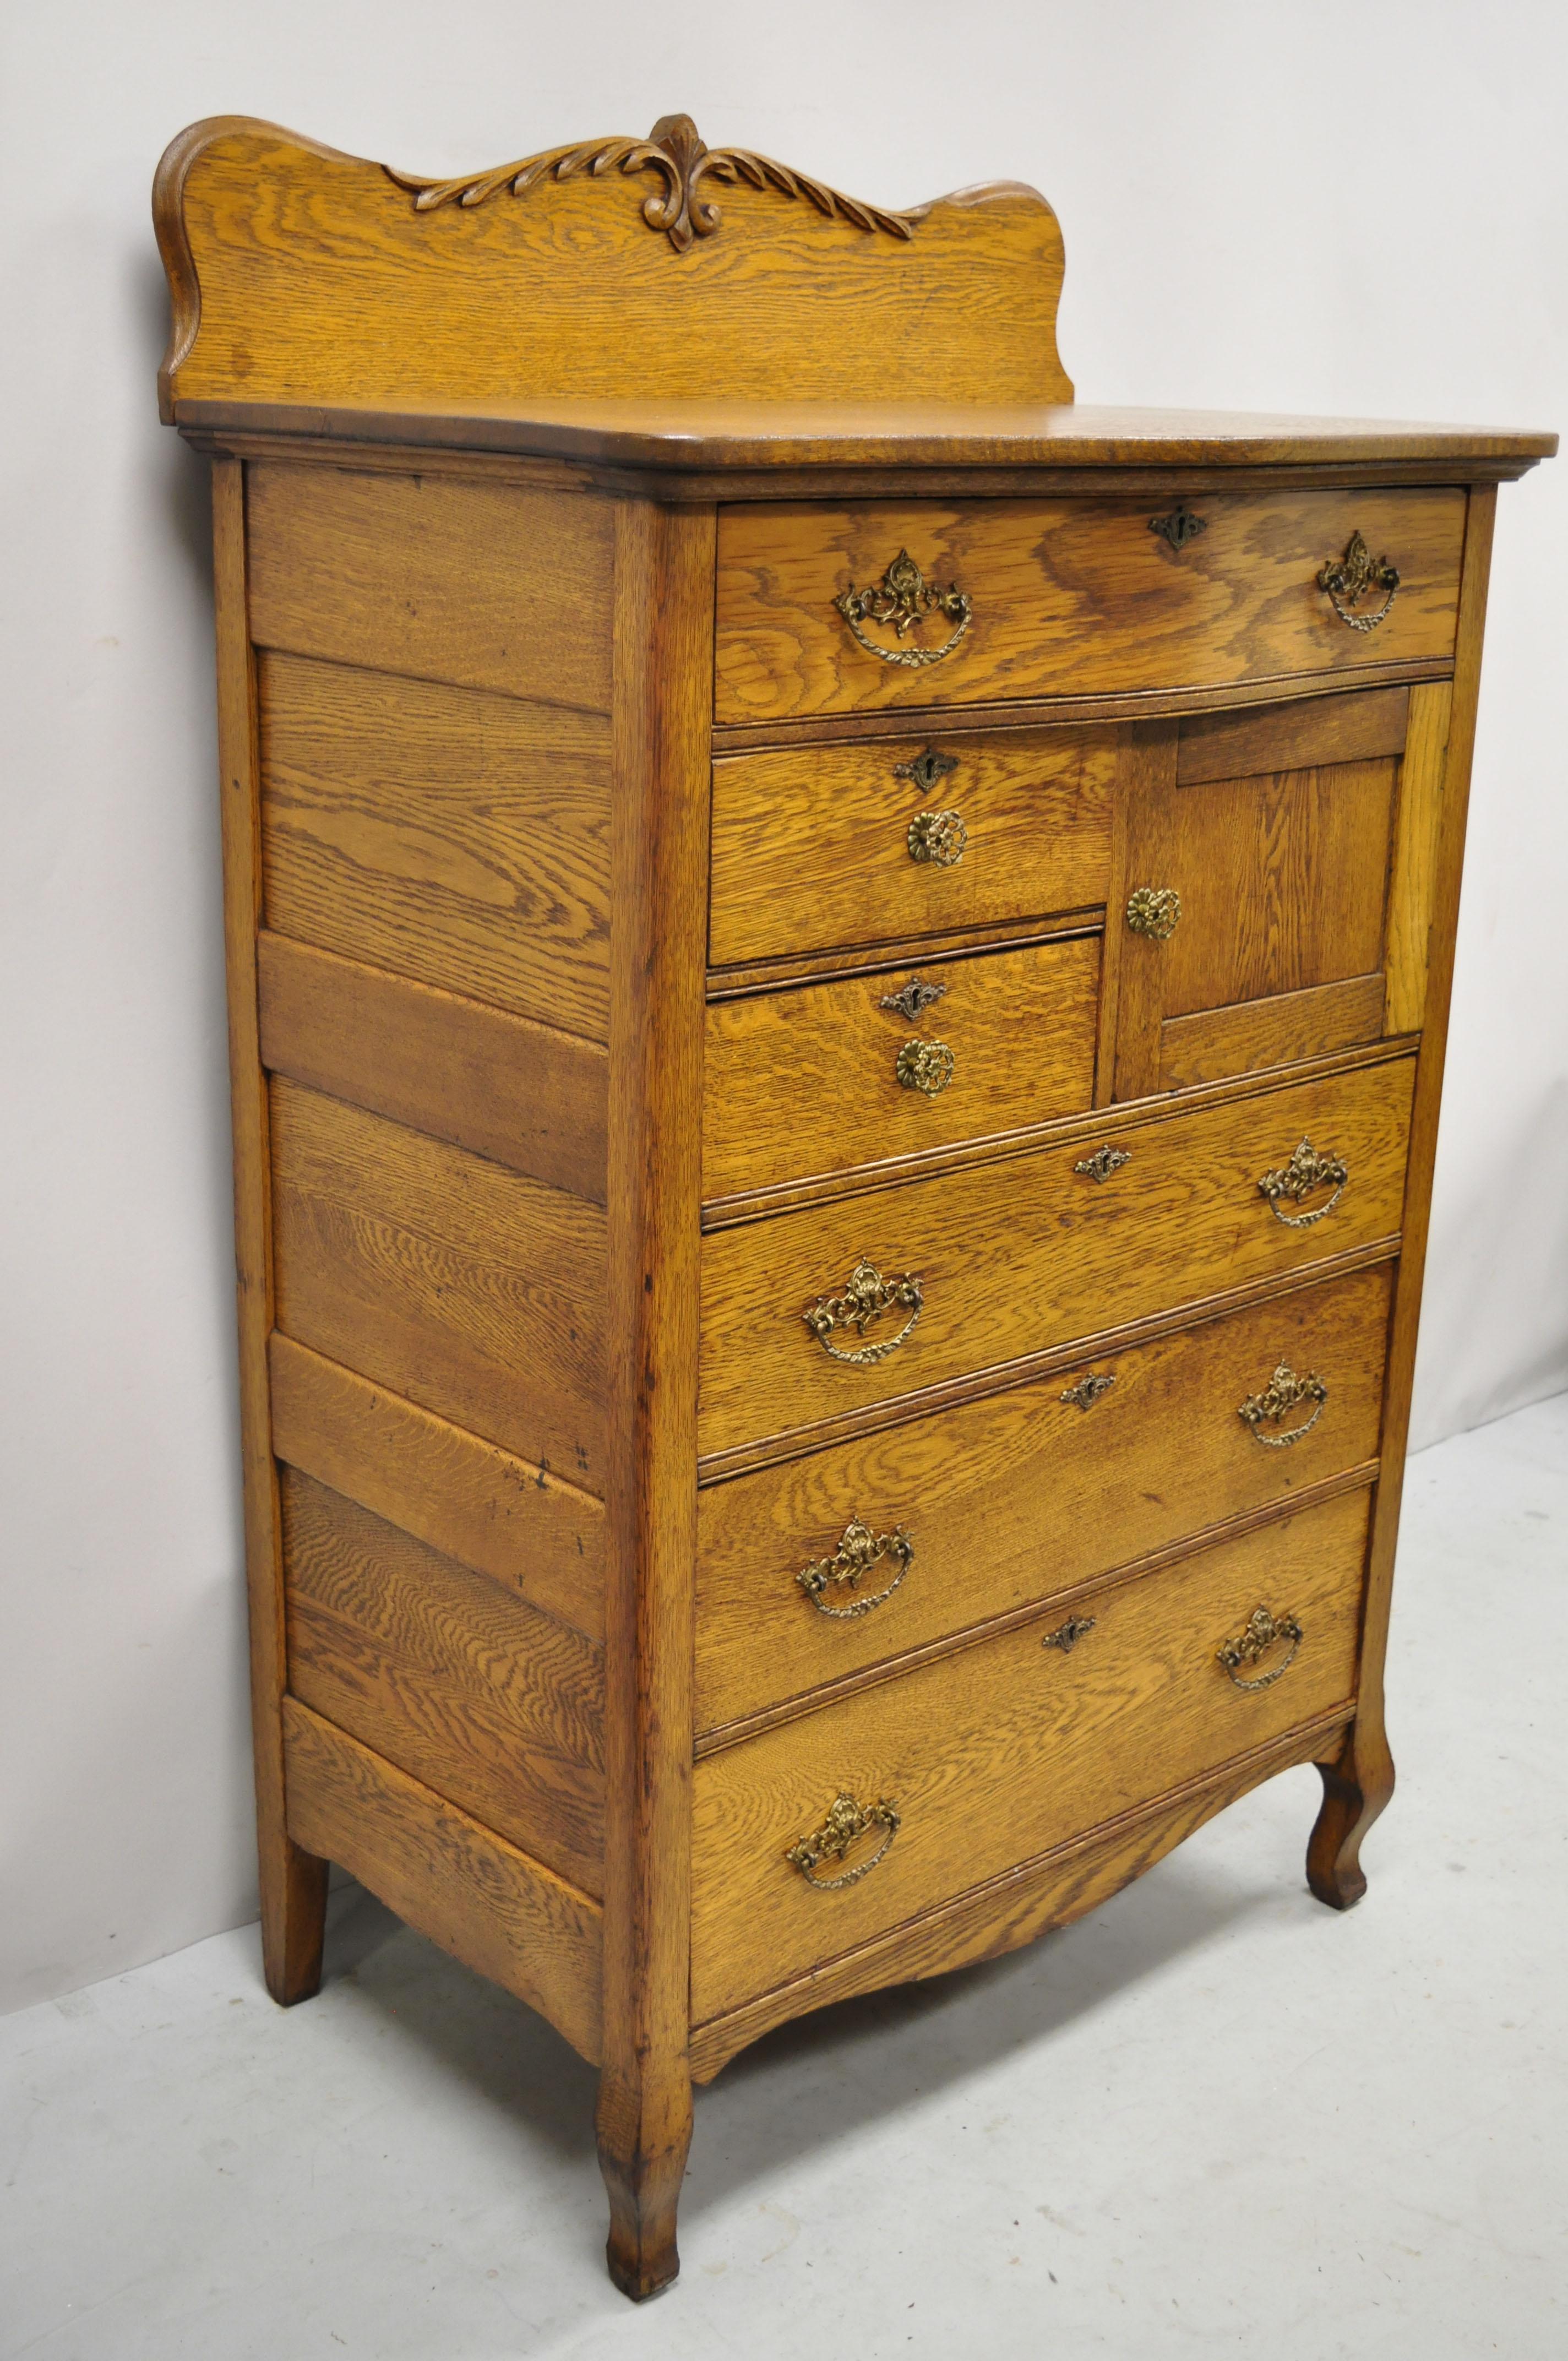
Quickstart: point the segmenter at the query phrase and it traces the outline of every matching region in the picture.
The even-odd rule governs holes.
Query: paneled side
[[[282,1478],[290,1690],[315,1711],[589,1894],[601,1890],[603,1847],[603,1677],[601,1651],[487,1576],[448,1558],[306,1476],[286,1467]]]
[[[451,1557],[490,1576],[593,1641],[603,1642],[606,1523],[601,1502],[536,1464],[521,1460],[275,1332],[269,1341],[274,1444],[278,1457]]]
[[[602,1206],[606,1198],[608,1056],[598,1044],[263,931],[257,944],[262,1060],[269,1071],[479,1154]]]
[[[291,1697],[281,1708],[291,1832],[297,1844],[342,1864],[410,1924],[458,1959],[538,2010],[592,2063],[600,2056],[602,1923],[598,1904]]]
[[[601,1209],[372,1114],[278,1078],[272,1090],[278,1326],[299,1342],[522,1457],[557,1469],[591,1492],[604,1487],[606,1224]]]
[[[259,646],[606,715],[609,708],[613,522],[608,506],[593,499],[505,483],[254,462],[247,484],[251,637]]]
[[[411,643],[408,616],[367,616],[356,631],[331,608],[319,633],[334,654],[352,644],[352,659],[333,664],[265,652],[258,662],[265,924],[277,934],[601,1041],[608,1033],[609,726],[600,715],[367,668],[443,661],[441,651]],[[278,614],[294,594],[279,551],[271,629],[313,636]],[[258,552],[269,547],[269,500],[252,492],[253,536]],[[527,525],[503,510],[488,521],[510,544]],[[340,479],[319,468],[296,472],[334,490]],[[439,628],[456,631],[468,610],[457,602]],[[379,487],[397,478],[348,478]]]

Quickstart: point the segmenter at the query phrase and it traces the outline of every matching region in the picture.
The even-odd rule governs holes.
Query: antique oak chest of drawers
[[[1325,1786],[1307,1875],[1336,1908],[1361,1894],[1360,1839],[1392,1788],[1380,1686],[1439,1097],[1495,489],[1555,447],[1550,435],[1076,410],[1054,346],[1062,244],[1049,206],[1014,183],[888,214],[742,150],[707,150],[680,116],[650,137],[556,150],[466,182],[421,182],[241,117],[198,124],[167,152],[154,205],[175,308],[163,411],[213,462],[245,1461],[265,1962],[281,2003],[316,1988],[328,1862],[543,2014],[598,2067],[613,2276],[637,2297],[670,2279],[693,2090],[765,2028],[830,1999],[992,1955],[1088,1910],[1280,1766],[1317,1763]]]

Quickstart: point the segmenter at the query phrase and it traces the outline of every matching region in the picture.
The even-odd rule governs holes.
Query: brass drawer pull
[[[869,1367],[883,1361],[906,1340],[918,1322],[923,1306],[923,1283],[919,1273],[886,1279],[869,1259],[863,1259],[854,1268],[840,1297],[822,1297],[801,1316],[828,1356],[850,1366]],[[831,1341],[835,1330],[849,1327],[863,1338],[872,1322],[894,1307],[907,1310],[909,1316],[897,1334],[846,1352]]]
[[[1041,1642],[1042,1647],[1060,1649],[1064,1653],[1069,1653],[1079,1642],[1093,1631],[1097,1624],[1097,1618],[1073,1615],[1056,1631],[1045,1636]]]
[[[810,1884],[822,1891],[839,1890],[859,1883],[884,1858],[902,1824],[897,1807],[884,1798],[863,1807],[848,1793],[841,1792],[829,1808],[820,1828],[786,1849],[784,1857]],[[843,1861],[854,1844],[874,1827],[884,1831],[876,1850],[867,1860],[836,1876],[823,1877],[815,1873],[825,1861]]]
[[[1163,942],[1174,933],[1181,916],[1180,895],[1172,888],[1143,886],[1133,890],[1126,907],[1126,923],[1130,931],[1147,939]]]
[[[906,840],[910,856],[915,862],[945,867],[955,866],[961,861],[968,843],[967,827],[959,812],[950,810],[921,812],[910,821]]]
[[[1268,1687],[1283,1676],[1294,1660],[1303,1638],[1302,1625],[1293,1615],[1275,1616],[1262,1604],[1254,1612],[1245,1631],[1235,1638],[1223,1642],[1215,1654],[1236,1688],[1251,1693]],[[1274,1645],[1288,1641],[1288,1653],[1272,1669],[1255,1678],[1241,1678],[1242,1668],[1257,1664]]]
[[[835,1553],[806,1566],[795,1578],[819,1613],[835,1620],[859,1620],[886,1602],[904,1582],[916,1554],[912,1540],[901,1527],[879,1537],[855,1514],[845,1528]],[[882,1590],[840,1606],[827,1604],[825,1595],[830,1586],[840,1586],[854,1592],[862,1577],[888,1557],[896,1561],[897,1571]]]
[[[895,1069],[897,1081],[905,1089],[919,1091],[930,1098],[939,1094],[952,1079],[956,1063],[954,1051],[944,1042],[912,1039],[904,1044],[897,1056]]]
[[[1277,1450],[1293,1445],[1310,1433],[1321,1418],[1330,1389],[1314,1372],[1299,1378],[1284,1362],[1277,1367],[1266,1388],[1240,1405],[1237,1415],[1247,1424],[1255,1442]],[[1262,1432],[1266,1421],[1278,1427],[1290,1411],[1310,1400],[1314,1406],[1302,1424],[1273,1434]]]
[[[1091,1373],[1076,1384],[1064,1390],[1058,1399],[1064,1404],[1075,1405],[1081,1411],[1087,1411],[1113,1389],[1117,1380],[1113,1374]]]
[[[922,571],[904,549],[887,569],[880,585],[861,590],[850,588],[838,595],[832,602],[860,645],[884,663],[909,668],[923,668],[943,661],[953,653],[970,630],[972,615],[971,598],[953,583],[944,592],[934,583],[927,586]],[[956,626],[941,647],[883,648],[861,628],[864,621],[893,630],[899,641],[927,615],[938,613]]]
[[[1390,612],[1400,581],[1399,572],[1383,555],[1374,562],[1360,531],[1354,532],[1341,558],[1327,562],[1316,577],[1318,588],[1327,594],[1339,619],[1353,630],[1365,633],[1376,629]],[[1376,590],[1384,593],[1381,605],[1374,612],[1355,611]]]
[[[1346,1161],[1332,1152],[1325,1154],[1316,1151],[1309,1138],[1302,1137],[1286,1166],[1261,1175],[1256,1185],[1268,1202],[1271,1213],[1284,1225],[1299,1229],[1312,1226],[1328,1216],[1338,1203],[1349,1179]],[[1280,1211],[1282,1199],[1299,1204],[1313,1190],[1331,1185],[1333,1192],[1326,1203],[1309,1213],[1291,1214]]]

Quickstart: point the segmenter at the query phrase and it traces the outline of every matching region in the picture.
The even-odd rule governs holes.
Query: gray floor
[[[817,2361],[1240,2352],[1278,2361],[1431,2361],[1492,2354],[1543,2361],[1567,2354],[1568,2037],[1563,1792],[1568,1768],[1568,1396],[1429,1452],[1411,1465],[1389,1691],[1402,1790],[1367,1849],[1368,1899],[1343,1920],[1310,1902],[1299,1875],[1316,1774],[1292,1772],[1242,1804],[1093,1918],[1009,1960],[927,1986],[845,2005],[769,2038],[700,2096],[676,2290],[635,2312],[604,2281],[590,2074],[542,2024],[348,1892],[334,1928],[331,1980],[319,2000],[285,2015],[261,1990],[253,1934],[238,1933],[2,2022],[0,2355],[51,2361],[499,2361],[513,2356],[808,2356]]]

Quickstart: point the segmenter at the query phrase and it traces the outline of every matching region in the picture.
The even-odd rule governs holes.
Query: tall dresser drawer
[[[713,765],[710,957],[717,966],[881,941],[902,941],[1089,908],[1106,900],[1119,732],[1060,728],[992,730],[800,747],[722,759]]]
[[[1119,1127],[1102,1150],[1082,1138],[714,1232],[704,1241],[698,1441],[706,1455],[846,1415],[1095,1334],[1394,1235],[1400,1224],[1414,1060],[1406,1058]]]
[[[1295,674],[1334,674],[1396,661],[1446,662],[1453,654],[1466,495],[1457,489],[1211,493],[1165,503],[1154,518],[1148,499],[864,505],[855,508],[739,506],[719,511],[715,716],[721,726],[886,708],[1053,696],[1215,686]],[[1374,573],[1358,590],[1354,536]]]
[[[1131,1565],[1223,1520],[1259,1511],[1376,1457],[1392,1266],[1385,1263],[929,1416],[706,1488],[700,1495],[696,1663],[697,1729],[712,1730]]]
[[[1081,1606],[1082,1637],[1067,1648],[1039,1618],[699,1761],[694,1777],[692,1991],[694,2017],[701,2022],[946,1900],[1353,1699],[1368,1496],[1359,1491],[1201,1554],[1177,1566],[1090,1596]],[[838,1850],[830,1816],[839,1796],[872,1817],[863,1833]],[[1245,1639],[1258,1608],[1297,1627],[1254,1656]],[[1229,1671],[1217,1652],[1242,1642]],[[855,1818],[839,1814],[846,1839]]]
[[[1092,1103],[1101,945],[1098,935],[940,963],[921,973],[913,967],[718,1003],[708,1010],[705,1045],[703,1186],[707,1198],[927,1150],[1086,1111]]]

